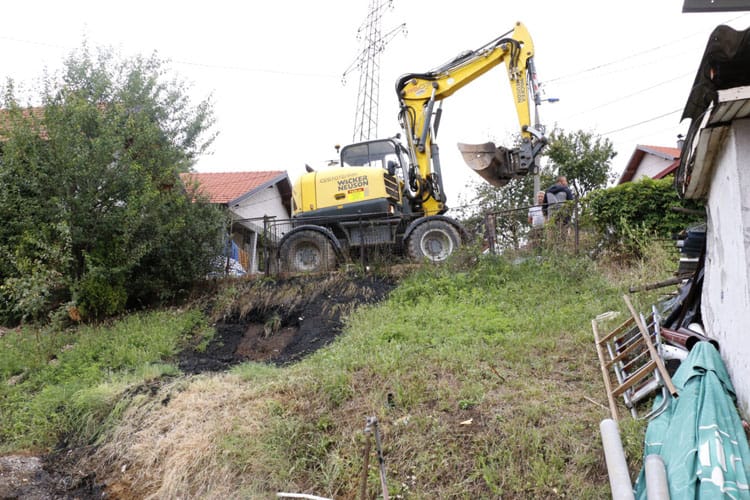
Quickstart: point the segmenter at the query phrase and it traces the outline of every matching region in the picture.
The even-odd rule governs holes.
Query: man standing
[[[531,226],[531,229],[529,233],[529,242],[531,247],[539,247],[542,241],[543,231],[544,233],[545,216],[542,210],[545,198],[545,191],[539,191],[536,195],[536,204],[528,209],[528,221]]]
[[[544,215],[548,217],[551,216],[550,209],[554,211],[558,208],[560,203],[575,199],[568,185],[567,178],[564,176],[558,176],[556,183],[551,186],[546,190],[544,203],[542,207]]]

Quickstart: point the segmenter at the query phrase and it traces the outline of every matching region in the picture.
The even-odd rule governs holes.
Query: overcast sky
[[[157,52],[177,75],[191,84],[195,102],[213,94],[219,135],[210,154],[197,162],[197,171],[287,170],[293,178],[304,171],[305,162],[319,169],[336,156],[334,145],[352,142],[359,75],[352,73],[343,85],[341,76],[362,49],[356,33],[365,21],[370,0],[279,0],[272,2],[131,1],[126,3],[65,0],[4,3],[0,50],[3,55],[0,75],[30,88],[45,69],[57,70],[65,56],[86,38],[91,46],[110,46],[125,56]],[[399,132],[394,84],[399,75],[430,70],[466,50],[474,49],[510,30],[517,20],[527,25],[535,44],[537,69],[546,96],[560,99],[558,103],[544,103],[539,116],[549,130],[556,126],[568,131],[583,129],[611,139],[618,153],[612,167],[620,174],[637,144],[674,146],[677,134],[686,132],[688,124],[679,120],[709,34],[719,23],[745,30],[750,24],[750,13],[682,14],[682,0],[577,1],[543,0],[520,2],[473,0],[434,0],[429,3],[395,0],[383,19],[384,33],[405,22],[407,32],[394,37],[381,55],[379,136],[389,136]],[[439,139],[450,205],[456,205],[457,194],[469,179],[480,179],[464,165],[456,148],[456,142],[511,144],[518,127],[507,78],[500,67],[445,100]]]

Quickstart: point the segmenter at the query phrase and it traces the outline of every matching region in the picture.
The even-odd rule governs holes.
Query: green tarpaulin
[[[715,347],[708,342],[698,342],[677,370],[672,380],[678,391],[678,397],[670,400],[667,410],[650,422],[646,430],[644,455],[659,454],[665,462],[671,500],[694,499],[750,499],[750,490],[747,483],[750,478],[750,448],[735,404],[736,400],[734,389],[721,357]],[[641,470],[635,486],[635,497],[640,500],[646,500],[645,470]],[[657,396],[654,406],[659,405],[661,396]]]

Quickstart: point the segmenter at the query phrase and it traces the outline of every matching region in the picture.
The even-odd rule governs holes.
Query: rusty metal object
[[[693,348],[695,344],[701,341],[708,341],[719,351],[719,343],[714,339],[710,339],[692,330],[682,327],[676,330],[663,327],[660,328],[660,335],[665,341],[684,347],[689,351]]]

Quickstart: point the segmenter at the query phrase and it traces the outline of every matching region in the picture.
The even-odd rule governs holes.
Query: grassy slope
[[[354,498],[358,495],[363,459],[365,417],[376,415],[380,423],[390,492],[408,498],[604,498],[610,495],[597,426],[609,413],[590,399],[605,403],[590,327],[591,318],[607,310],[622,310],[621,291],[584,259],[557,257],[514,264],[498,259],[486,259],[469,271],[445,266],[421,271],[406,280],[385,303],[357,311],[350,318],[348,331],[335,344],[286,369],[246,363],[229,373],[167,383],[154,397],[140,396],[126,413],[122,425],[108,435],[94,460],[101,473],[116,480],[109,491],[123,496],[269,498],[278,491],[305,492],[336,498]],[[380,489],[375,457],[371,458],[367,486],[372,497]]]
[[[305,492],[336,498],[355,498],[360,490],[366,416],[376,416],[380,422],[390,494],[410,498],[605,498],[609,492],[597,425],[607,413],[590,327],[591,318],[606,310],[624,310],[619,286],[623,272],[605,275],[585,258],[548,257],[515,264],[490,257],[470,266],[450,265],[426,268],[404,280],[388,301],[352,312],[346,334],[331,346],[293,366],[283,368],[247,363],[228,373],[179,378],[176,367],[165,363],[186,342],[198,342],[207,334],[206,321],[197,310],[137,314],[102,327],[83,327],[73,332],[35,331],[4,332],[0,339],[0,452],[51,448],[64,438],[73,443],[100,445],[81,470],[96,469],[108,482],[110,498],[158,497],[270,498],[278,491]],[[642,429],[626,420],[623,437],[635,472]],[[663,271],[650,264],[627,276],[634,281],[655,281]],[[371,455],[367,486],[372,499],[380,490],[376,458]],[[641,296],[641,309],[652,302]]]
[[[174,310],[145,314],[133,314],[110,325],[86,326],[74,330],[58,331],[48,328],[37,330],[25,328],[5,332],[0,338],[0,453],[21,450],[48,450],[64,439],[74,443],[86,443],[94,439],[110,423],[114,423],[129,400],[122,396],[144,383],[180,373],[176,367],[162,361],[176,353],[180,346],[211,334],[202,315],[197,311]]]

